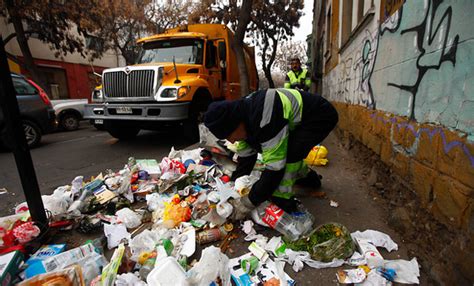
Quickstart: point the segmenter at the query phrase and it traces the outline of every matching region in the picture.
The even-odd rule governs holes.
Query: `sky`
[[[307,34],[311,34],[312,30],[313,6],[313,0],[304,0],[304,15],[301,17],[299,22],[300,26],[299,28],[295,28],[294,31],[295,35],[293,39],[296,41],[306,41]]]

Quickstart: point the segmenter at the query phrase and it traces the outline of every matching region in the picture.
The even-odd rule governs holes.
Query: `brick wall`
[[[417,194],[423,207],[427,208],[439,221],[449,226],[460,228],[469,233],[474,233],[474,220],[473,216],[474,198],[474,145],[467,140],[467,135],[438,125],[417,123],[406,118],[375,110],[370,110],[362,106],[333,102],[340,115],[338,127],[343,130],[350,133],[358,140],[380,156],[380,159],[407,182]]]

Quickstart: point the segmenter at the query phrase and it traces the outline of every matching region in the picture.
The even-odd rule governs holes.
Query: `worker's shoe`
[[[248,196],[246,196],[236,199],[229,199],[229,203],[233,206],[233,211],[229,218],[233,221],[236,221],[245,219],[255,207],[249,199]]]
[[[322,176],[316,173],[315,171],[311,170],[305,178],[303,178],[296,180],[295,185],[310,188],[317,189],[321,187],[321,182]]]

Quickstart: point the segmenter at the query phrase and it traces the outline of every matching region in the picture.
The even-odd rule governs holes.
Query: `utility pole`
[[[24,132],[20,117],[18,104],[7,60],[3,39],[0,35],[0,110],[3,114],[6,131],[6,140],[12,149],[26,200],[33,221],[36,222],[43,232],[47,229],[48,225],[40,190],[38,184],[29,148],[26,141]]]

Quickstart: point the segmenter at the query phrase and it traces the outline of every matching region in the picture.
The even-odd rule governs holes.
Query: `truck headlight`
[[[94,102],[103,102],[104,98],[103,99],[102,89],[95,89],[92,93],[91,97],[91,101]]]
[[[177,98],[178,92],[178,90],[173,88],[167,88],[162,91],[161,96],[163,98]]]

